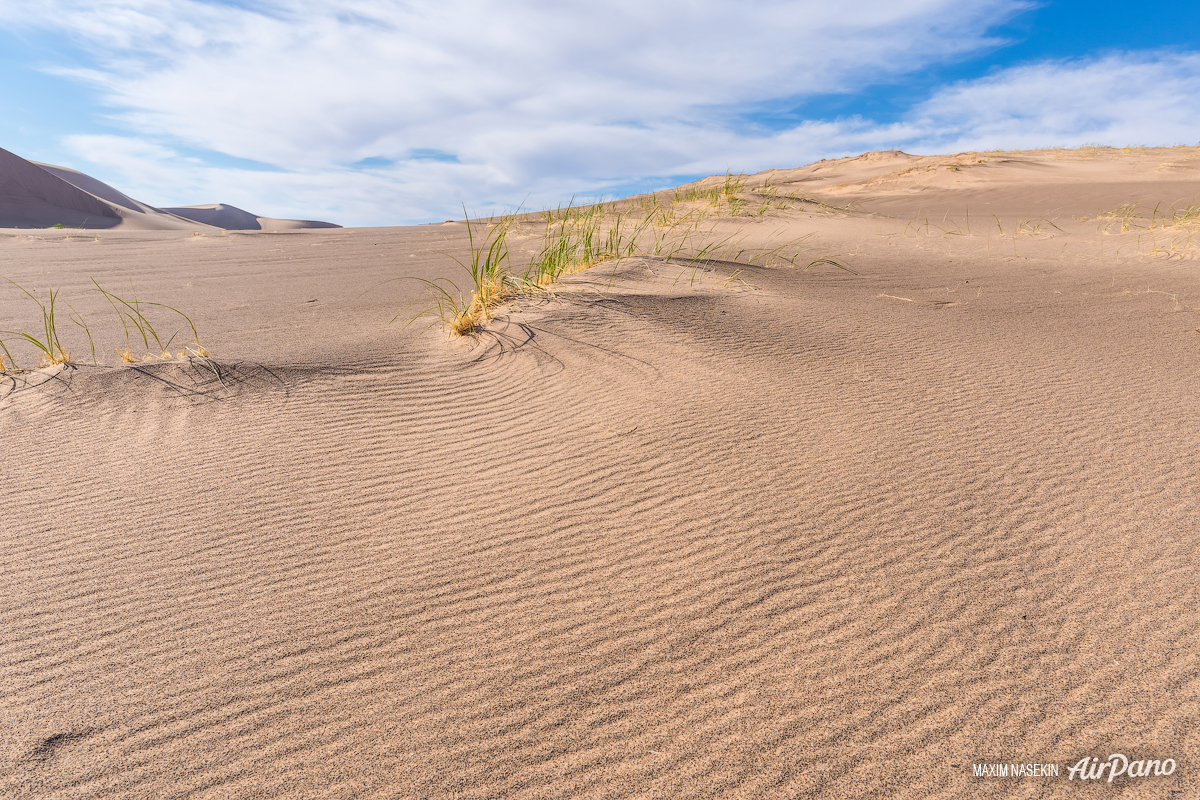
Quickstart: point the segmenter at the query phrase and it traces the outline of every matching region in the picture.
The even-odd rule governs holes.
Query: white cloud
[[[1050,62],[1012,68],[989,77],[944,88],[910,114],[911,125],[924,132],[917,139],[925,149],[941,151],[1000,148],[1015,149],[1054,145],[1107,144],[1116,146],[1194,144],[1200,141],[1200,53],[1128,53],[1071,62]]]
[[[1030,65],[942,89],[898,123],[879,125],[859,118],[806,122],[779,132],[754,127],[753,111],[786,108],[808,95],[853,90],[994,45],[985,31],[1029,4],[1021,0],[866,0],[852,5],[790,0],[552,3],[539,0],[410,2],[277,0],[243,7],[195,0],[51,0],[0,4],[0,20],[14,26],[62,29],[90,55],[87,67],[68,74],[97,88],[128,136],[76,135],[67,144],[98,168],[76,164],[150,204],[226,201],[266,215],[320,217],[353,224],[382,224],[455,216],[462,201],[475,211],[522,201],[536,207],[649,177],[795,166],[819,158],[894,146],[926,151],[1104,141],[1172,143],[1200,138],[1188,98],[1196,96],[1197,56],[1115,56],[1099,61]],[[252,171],[206,153],[213,151],[274,166],[278,171]],[[369,157],[381,165],[361,170],[352,165]]]

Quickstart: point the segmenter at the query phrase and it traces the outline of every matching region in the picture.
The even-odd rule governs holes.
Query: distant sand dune
[[[194,206],[165,208],[163,210],[181,217],[228,230],[281,230],[311,228],[335,228],[340,226],[318,221],[278,219],[259,217],[236,207],[223,204],[210,204]]]
[[[112,206],[39,167],[4,150],[0,150],[0,227],[48,227],[59,223],[79,228],[90,222],[92,228],[106,228],[119,225],[122,219]]]
[[[165,209],[154,208],[131,198],[105,183],[72,169],[28,161],[0,148],[0,228],[47,228],[58,226],[87,229],[190,230],[219,229],[242,230],[269,230],[340,227],[331,223],[305,220],[283,220],[261,218],[237,208],[221,204]]]
[[[0,273],[31,287],[51,281],[89,322],[103,363],[0,376],[3,512],[0,528],[0,797],[693,798],[1179,798],[1200,796],[1200,447],[1200,289],[1191,224],[1150,215],[1200,202],[1200,149],[919,156],[879,154],[748,176],[744,214],[715,220],[715,234],[755,247],[801,237],[812,258],[833,257],[855,269],[740,268],[638,257],[568,276],[551,294],[509,302],[474,340],[386,322],[420,295],[418,283],[391,277],[460,278],[468,247],[465,225],[307,231],[295,236],[26,231],[0,235]],[[191,312],[225,379],[194,360],[118,365],[111,348],[121,331],[88,277]],[[1179,763],[1172,777],[1068,782],[1067,766],[1112,753]],[[0,285],[0,329],[28,329],[40,319],[32,303]],[[1058,764],[1060,777],[975,778],[973,764]],[[533,224],[510,234],[518,265],[542,240]],[[789,202],[754,212],[767,178]],[[1138,203],[1127,232],[1101,212]]]

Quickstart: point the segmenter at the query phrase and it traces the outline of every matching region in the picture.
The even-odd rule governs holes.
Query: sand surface
[[[1163,214],[1200,203],[1200,151],[1176,148],[971,154],[923,159],[887,152],[751,177],[808,201],[719,219],[717,230],[751,244],[803,239],[809,258],[831,257],[855,270],[672,263],[637,257],[567,277],[552,297],[513,301],[474,339],[386,323],[421,291],[397,276],[459,277],[450,256],[466,255],[466,225],[239,233],[168,231],[10,231],[0,236],[0,273],[33,290],[54,286],[91,325],[98,367],[79,328],[63,328],[81,364],[0,376],[0,797],[729,798],[1200,797],[1200,447],[1200,232]],[[88,280],[192,313],[222,377],[196,359],[119,365],[120,325]],[[1067,766],[1111,753],[1178,762],[1172,777],[1068,782]],[[0,329],[36,330],[41,312],[9,284],[0,285]],[[973,778],[973,763],[1058,763],[1060,778]],[[533,228],[513,234],[514,261],[540,240]],[[1133,215],[1098,216],[1133,202]]]

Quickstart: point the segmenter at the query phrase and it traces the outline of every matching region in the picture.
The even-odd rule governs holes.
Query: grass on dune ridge
[[[1183,230],[1200,226],[1200,205],[1188,205],[1181,208],[1172,207],[1170,211],[1161,212],[1161,203],[1155,206],[1148,218],[1140,215],[1137,202],[1123,203],[1114,209],[1100,213],[1097,219],[1106,220],[1102,227],[1103,232],[1109,232],[1111,227],[1117,225],[1121,234],[1133,228]],[[1139,219],[1147,220],[1145,225],[1136,224]]]
[[[808,235],[771,247],[744,247],[737,235],[717,236],[714,225],[703,224],[714,209],[719,218],[724,210],[733,218],[754,201],[744,189],[744,177],[727,174],[721,183],[708,187],[693,183],[668,193],[655,193],[631,200],[577,206],[573,200],[565,206],[542,213],[543,237],[541,247],[521,272],[514,271],[507,240],[514,227],[538,224],[520,213],[473,222],[464,208],[470,251],[469,261],[453,260],[469,274],[470,284],[464,288],[449,278],[430,280],[412,277],[425,287],[426,295],[393,316],[393,322],[416,308],[409,322],[428,316],[455,335],[466,335],[490,318],[491,308],[514,296],[540,293],[563,276],[584,270],[600,263],[634,257],[646,257],[693,266],[693,280],[700,269],[717,263],[795,267],[806,249],[802,245]],[[761,218],[772,208],[787,210],[789,202],[813,202],[793,195],[781,196],[768,180],[752,194],[758,198],[752,213]],[[820,258],[807,262],[803,270],[824,263],[848,271],[853,271],[833,259]]]
[[[1162,203],[1157,204],[1148,216],[1141,212],[1136,202],[1124,203],[1111,210],[1099,212],[1097,218],[1100,222],[1099,231],[1102,235],[1127,233],[1137,230],[1137,253],[1156,257],[1179,257],[1197,247],[1197,240],[1200,236],[1200,205],[1193,203],[1180,207],[1178,201],[1168,210],[1162,210]]]
[[[421,307],[413,320],[432,315],[457,335],[464,335],[488,317],[489,308],[519,292],[522,288],[508,271],[507,263],[509,255],[506,239],[513,220],[508,217],[496,221],[472,223],[464,208],[469,239],[470,257],[468,264],[450,255],[450,257],[471,276],[469,288],[465,290],[449,278],[428,279],[412,278],[423,285],[427,296],[411,304],[392,318],[393,322],[415,306]],[[476,230],[482,226],[480,241],[476,246]]]

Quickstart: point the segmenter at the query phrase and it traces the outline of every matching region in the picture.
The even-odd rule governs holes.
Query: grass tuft
[[[192,344],[180,351],[177,357],[183,358],[189,355],[208,357],[209,353],[200,343],[197,329],[192,319],[182,311],[165,304],[139,300],[131,283],[132,303],[102,288],[94,278],[93,283],[114,310],[123,328],[125,336],[125,347],[117,350],[124,363],[132,363],[140,359],[133,357],[131,347],[131,329],[136,330],[143,342],[146,353],[140,360],[148,360],[156,358],[169,359],[174,357],[170,352],[171,345],[182,329],[176,332],[164,342],[143,310],[143,306],[165,309],[179,316],[186,322],[192,333]],[[157,354],[151,352],[150,340],[154,341]]]
[[[1098,218],[1110,220],[1103,227],[1103,232],[1107,233],[1112,225],[1119,224],[1119,232],[1123,233],[1129,231],[1131,227],[1134,227],[1134,220],[1137,215],[1137,203],[1125,203],[1110,211],[1102,212]]]
[[[58,290],[48,289],[48,303],[42,301],[35,295],[9,278],[3,279],[13,285],[37,304],[42,312],[42,332],[40,337],[26,332],[5,330],[0,333],[13,335],[33,346],[39,351],[39,366],[47,366],[71,362],[71,355],[63,346],[60,340],[58,330],[58,310],[56,306]],[[21,370],[5,342],[0,338],[0,346],[14,370]],[[4,358],[0,358],[0,371],[6,371]]]
[[[548,221],[541,250],[533,259],[523,278],[524,285],[533,288],[544,287],[558,280],[562,275],[580,271],[603,261],[632,256],[637,249],[639,237],[654,224],[669,225],[668,218],[674,216],[668,210],[652,206],[640,221],[627,212],[616,212],[615,219],[606,222],[602,204],[586,207],[575,207],[573,201],[565,207],[547,213]]]
[[[409,322],[429,315],[456,335],[464,335],[474,330],[484,321],[490,318],[490,308],[517,293],[522,286],[509,272],[507,263],[509,254],[506,239],[513,220],[511,216],[486,223],[477,222],[473,225],[464,207],[471,256],[468,264],[452,256],[448,256],[469,273],[471,279],[469,299],[457,284],[447,278],[431,280],[414,278],[426,288],[427,296],[418,300],[393,317],[393,322],[415,306],[421,309]],[[483,236],[476,245],[475,232],[480,225],[484,228]]]

